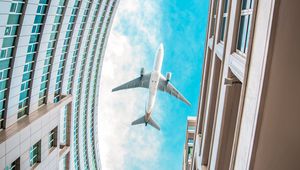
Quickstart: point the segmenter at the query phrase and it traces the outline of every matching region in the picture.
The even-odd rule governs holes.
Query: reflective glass
[[[2,46],[3,48],[13,46],[14,44],[14,37],[11,37],[7,38],[7,37],[3,39],[3,43]]]
[[[11,5],[10,12],[15,12],[17,8],[17,4],[16,3],[12,3]]]
[[[36,24],[42,23],[43,17],[43,15],[36,15],[34,22]]]
[[[239,31],[237,45],[237,49],[244,53],[246,53],[246,49],[248,48],[249,35],[247,35],[251,32],[250,31],[251,15],[242,15],[240,19]]]
[[[17,14],[10,14],[8,18],[8,23],[7,24],[9,25],[14,24],[18,24],[19,19],[19,15]]]

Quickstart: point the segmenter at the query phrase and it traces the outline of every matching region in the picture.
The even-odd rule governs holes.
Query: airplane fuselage
[[[148,121],[152,113],[154,106],[156,98],[157,90],[161,73],[161,69],[164,55],[164,50],[162,45],[160,45],[160,47],[157,52],[155,61],[153,71],[151,74],[149,86],[149,96],[145,113],[145,120]]]
[[[116,91],[121,90],[140,87],[147,88],[149,89],[149,94],[148,99],[146,103],[145,110],[145,114],[131,123],[131,125],[134,125],[145,124],[145,126],[150,125],[155,128],[155,129],[160,130],[160,128],[158,124],[154,121],[151,115],[152,115],[155,103],[157,92],[159,90],[167,93],[173,96],[182,101],[188,105],[191,105],[189,101],[174,87],[170,81],[171,77],[171,73],[169,72],[167,73],[165,78],[161,73],[161,71],[164,55],[164,49],[162,44],[161,43],[156,53],[154,65],[152,72],[145,74],[144,73],[144,68],[141,69],[140,76],[130,81],[112,89],[112,92]]]

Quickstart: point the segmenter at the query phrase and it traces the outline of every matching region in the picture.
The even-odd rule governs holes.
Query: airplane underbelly
[[[147,108],[146,110],[148,113],[152,113],[153,108],[155,103],[157,90],[158,84],[158,78],[159,78],[157,73],[153,75],[152,75],[150,80],[149,89],[149,96]]]

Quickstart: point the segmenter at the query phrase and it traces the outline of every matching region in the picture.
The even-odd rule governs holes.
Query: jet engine
[[[144,68],[141,68],[140,74],[141,78],[144,74]]]
[[[173,73],[169,72],[166,74],[166,79],[168,83],[171,79],[172,74]]]

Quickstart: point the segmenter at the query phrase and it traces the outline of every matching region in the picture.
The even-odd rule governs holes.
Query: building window
[[[67,159],[68,155],[66,155],[60,159],[59,164],[59,170],[66,170],[67,168]]]
[[[251,22],[253,10],[253,1],[255,0],[243,0],[241,4],[241,12],[239,24],[237,42],[237,50],[242,53],[245,54],[247,53],[248,49],[249,38],[250,34],[251,26]]]
[[[188,138],[188,144],[192,144],[193,146],[194,143],[194,139],[192,138]]]
[[[38,141],[37,143],[30,147],[30,166],[34,166],[36,164],[40,162],[41,148],[41,141]]]
[[[17,159],[9,165],[5,167],[5,169],[3,170],[20,170],[20,158]]]
[[[228,2],[230,0],[225,0],[223,6],[223,12],[221,24],[220,37],[220,41],[223,42],[224,40],[226,30],[226,26],[228,21],[228,7],[229,9],[228,5],[229,7]]]
[[[66,145],[67,139],[67,117],[68,109],[68,105],[66,105],[62,110],[60,116],[60,144],[65,145]]]
[[[193,151],[193,147],[188,147],[188,160],[191,160],[192,158]]]
[[[49,134],[49,138],[48,145],[49,149],[50,149],[57,146],[57,127],[52,130],[51,131]]]
[[[211,29],[211,36],[214,36],[214,31],[216,23],[216,14],[218,2],[220,0],[214,0],[213,3],[213,12],[212,16]]]

